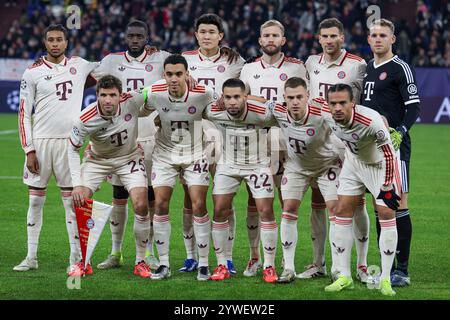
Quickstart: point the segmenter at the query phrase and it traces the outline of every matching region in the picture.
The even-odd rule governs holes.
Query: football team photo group
[[[223,290],[226,299],[349,299],[427,299],[423,296],[409,296],[422,286],[424,268],[414,268],[429,259],[416,237],[425,230],[426,220],[413,220],[415,215],[433,215],[434,205],[448,206],[443,198],[427,198],[415,170],[433,164],[412,160],[424,153],[415,130],[424,105],[414,63],[400,55],[403,31],[397,29],[398,23],[382,14],[362,11],[364,57],[348,42],[347,15],[324,14],[317,18],[311,39],[315,49],[305,56],[296,56],[291,47],[303,38],[292,35],[289,16],[271,12],[278,2],[257,1],[248,14],[256,14],[268,2],[268,15],[260,14],[258,24],[251,27],[256,36],[251,56],[237,37],[231,46],[228,34],[239,35],[222,9],[212,7],[186,22],[169,1],[160,22],[167,30],[173,26],[164,19],[166,13],[180,37],[187,36],[176,25],[189,23],[196,46],[170,50],[154,39],[156,22],[124,15],[120,18],[125,27],[111,30],[120,35],[122,51],[111,49],[96,61],[70,41],[80,32],[70,26],[68,15],[47,21],[40,40],[43,47],[20,76],[18,109],[9,134],[12,150],[17,153],[20,170],[3,171],[0,175],[17,177],[10,200],[19,201],[8,230],[14,227],[16,236],[0,241],[6,252],[14,252],[14,256],[1,257],[2,276],[11,287],[30,281],[32,295],[2,292],[3,299],[59,299],[50,292],[68,291],[59,298],[71,300],[70,284],[81,284],[81,293],[91,291],[93,299],[114,298],[114,287],[126,288],[130,299],[137,290],[149,289],[147,299],[220,299]],[[431,299],[448,299],[447,261],[441,259],[441,279],[433,283]],[[426,231],[448,236],[448,224],[442,220],[441,228]],[[446,260],[446,238],[434,252]],[[96,211],[103,207],[107,212],[102,225]],[[305,1],[308,10],[320,10],[312,1]],[[108,1],[108,14],[112,14],[117,3]],[[81,29],[91,27],[81,14]],[[445,132],[433,131],[445,143]],[[87,104],[86,89],[93,94]],[[123,291],[116,298],[128,299]],[[308,23],[301,12],[300,23]]]

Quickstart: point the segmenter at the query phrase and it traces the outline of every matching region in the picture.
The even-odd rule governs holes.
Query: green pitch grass
[[[354,290],[333,294],[324,292],[324,287],[330,283],[329,278],[296,281],[289,285],[264,284],[261,275],[253,279],[242,276],[248,257],[247,236],[245,219],[246,205],[246,195],[243,188],[236,198],[235,205],[237,212],[237,232],[234,253],[234,262],[239,274],[223,282],[197,282],[196,273],[182,274],[177,272],[185,257],[181,228],[183,199],[181,188],[177,187],[173,196],[170,212],[172,226],[171,255],[172,277],[167,281],[158,282],[140,278],[133,275],[135,248],[133,230],[133,214],[131,210],[123,249],[125,265],[119,269],[101,271],[94,267],[110,253],[111,238],[110,229],[106,227],[93,256],[94,275],[81,279],[81,290],[69,290],[66,285],[66,268],[68,264],[69,249],[63,209],[58,190],[53,180],[49,185],[38,254],[39,269],[23,273],[15,272],[11,269],[26,257],[26,219],[28,203],[27,189],[21,180],[24,157],[18,139],[16,115],[2,114],[0,118],[0,144],[1,148],[0,165],[0,299],[213,299],[350,299],[386,299],[376,290],[371,290],[357,282]],[[392,299],[450,299],[450,277],[448,266],[450,261],[449,248],[450,167],[450,126],[440,125],[416,125],[412,132],[414,144],[411,177],[412,184],[410,202],[411,215],[414,229],[410,263],[411,287],[397,289],[397,296]],[[299,237],[296,258],[297,273],[312,261],[312,253],[309,226],[310,198],[308,194],[300,210],[298,225]],[[370,249],[368,259],[369,265],[380,265],[376,241],[376,233],[372,208],[369,207],[371,222]],[[100,191],[94,195],[94,200],[111,203],[111,186],[103,184]],[[281,273],[281,244],[277,249],[277,272]],[[278,224],[280,221],[280,206],[277,199],[275,209]],[[210,267],[216,266],[215,255],[210,254]],[[208,208],[211,216],[213,203],[209,197]],[[329,248],[327,254],[327,266],[331,266]],[[356,263],[354,254],[352,265]]]

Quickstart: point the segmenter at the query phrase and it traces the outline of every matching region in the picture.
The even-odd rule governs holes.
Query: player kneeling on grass
[[[292,77],[287,80],[285,84],[284,100],[287,107],[277,104],[272,111],[285,137],[288,153],[288,159],[285,165],[285,170],[281,182],[281,190],[283,197],[283,209],[280,234],[282,244],[284,263],[284,270],[278,281],[280,283],[288,283],[294,281],[296,276],[295,271],[294,260],[298,234],[297,229],[298,210],[304,195],[309,186],[316,185],[324,197],[328,211],[333,215],[337,202],[337,180],[340,170],[339,154],[334,151],[330,128],[321,114],[321,104],[314,100],[308,105],[309,94],[306,83],[302,78]]]
[[[352,90],[350,86],[343,84],[332,85],[327,94],[328,105],[323,106],[322,113],[336,136],[342,140],[346,146],[345,159],[342,170],[339,176],[338,200],[335,227],[332,243],[337,252],[338,264],[340,275],[337,280],[324,289],[329,292],[337,292],[347,288],[353,288],[353,281],[351,276],[350,265],[353,240],[352,219],[354,212],[359,200],[367,188],[376,199],[375,206],[379,215],[381,230],[379,242],[382,270],[380,278],[380,288],[383,295],[391,296],[395,295],[390,283],[390,271],[394,260],[398,237],[396,226],[395,211],[398,207],[400,198],[397,193],[401,188],[400,180],[394,151],[388,129],[384,124],[380,114],[371,109],[354,103]]]
[[[267,131],[263,128],[274,119],[267,104],[274,104],[270,101],[266,104],[247,99],[245,92],[245,85],[240,79],[228,79],[223,85],[223,99],[225,106],[225,111],[213,104],[207,110],[207,118],[214,123],[220,129],[223,140],[223,149],[221,158],[217,165],[213,188],[214,204],[214,218],[212,230],[212,236],[217,257],[218,265],[211,277],[212,280],[223,280],[230,277],[230,273],[227,267],[226,246],[230,228],[228,218],[231,214],[233,199],[243,180],[247,183],[255,199],[260,219],[261,231],[261,239],[264,251],[264,262],[263,279],[267,282],[275,282],[277,278],[275,267],[275,259],[278,229],[273,211],[274,184],[269,164],[270,160],[267,154]]]
[[[130,194],[135,214],[134,228],[136,243],[136,263],[133,274],[146,278],[152,277],[150,268],[145,262],[146,245],[148,241],[150,226],[150,218],[148,213],[147,192],[147,179],[143,156],[143,151],[137,143],[137,125],[139,113],[146,115],[150,113],[146,108],[146,92],[133,92],[122,94],[122,85],[119,79],[110,75],[106,75],[99,80],[96,87],[97,101],[88,106],[75,121],[71,134],[70,141],[71,146],[68,151],[70,170],[74,187],[72,195],[75,206],[83,206],[85,198],[92,198],[93,194],[108,174],[116,174]],[[90,264],[83,270],[83,261],[72,266],[69,276],[81,276],[93,273]],[[81,166],[79,151],[88,135],[90,137],[91,147]]]

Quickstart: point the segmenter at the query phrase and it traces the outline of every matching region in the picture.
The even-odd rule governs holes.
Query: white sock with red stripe
[[[113,207],[112,212],[110,218],[110,228],[112,236],[112,249],[111,254],[116,254],[121,253],[125,229],[128,218],[128,199],[113,199],[112,203]]]
[[[226,250],[225,254],[227,260],[232,260],[232,255],[234,243],[235,236],[236,220],[235,208],[234,207],[231,209],[231,213],[228,218],[229,228],[229,235],[227,238]]]
[[[333,247],[337,252],[338,264],[339,270],[341,274],[346,276],[351,277],[351,267],[350,269],[352,247],[353,243],[352,218],[336,217],[335,226],[334,236]]]
[[[311,226],[311,235],[313,247],[314,263],[318,266],[322,266],[325,262],[325,245],[327,233],[327,228],[326,205],[319,203],[312,203],[311,206],[312,210],[310,218]]]
[[[332,273],[339,271],[339,262],[336,249],[333,245],[335,235],[335,231],[336,225],[335,226],[336,217],[334,216],[329,216],[329,240],[331,252],[332,259],[331,272]]]
[[[207,213],[203,216],[199,217],[194,215],[194,232],[196,240],[198,254],[199,258],[198,265],[200,267],[204,266],[208,266],[209,250],[209,246],[211,230],[211,222]]]
[[[298,237],[297,226],[297,215],[286,212],[282,212],[282,216],[280,230],[280,234],[282,245],[283,254],[284,262],[284,269],[288,269],[295,272],[295,267],[294,260]]]
[[[246,218],[248,238],[250,250],[250,257],[252,257],[252,248],[258,248],[258,252],[259,254],[260,238],[260,231],[259,218],[259,214],[255,206],[248,206],[247,209],[247,218]]]
[[[382,270],[381,279],[389,278],[391,269],[395,258],[398,238],[396,223],[396,218],[389,220],[380,220],[380,225],[381,229],[379,241],[379,246],[381,258]]]
[[[144,260],[147,246],[149,239],[148,240],[150,228],[150,216],[148,215],[142,216],[135,214],[134,219],[134,230],[136,246],[136,264]]]
[[[263,221],[260,221],[261,231],[261,240],[263,248],[264,258],[264,268],[271,267],[269,266],[275,267],[275,262],[277,242],[278,230],[277,226],[276,221],[271,221],[267,222]]]
[[[369,245],[369,233],[370,223],[368,214],[366,208],[364,198],[356,208],[354,213],[353,222],[353,229],[357,255],[357,267],[362,266],[367,266],[367,256]]]
[[[217,264],[227,266],[227,260],[225,252],[225,248],[227,244],[227,240],[230,232],[229,229],[229,222],[227,221],[223,222],[219,222],[213,221],[212,232],[212,237],[214,245],[214,249],[217,259]]]
[[[196,247],[196,242],[194,233],[193,220],[193,216],[192,211],[191,209],[183,208],[183,238],[187,256],[187,259],[195,259]]]
[[[32,259],[37,259],[37,253],[40,233],[42,225],[43,217],[43,209],[46,198],[46,190],[41,190],[29,189],[29,206],[27,214],[27,227],[28,249],[27,258]]]
[[[65,211],[65,215],[66,229],[67,229],[70,248],[70,257],[69,261],[70,265],[72,265],[81,260],[81,254],[79,245],[79,241],[77,224],[75,212],[73,211],[72,204],[72,198],[70,190],[61,190],[61,196],[63,204]]]
[[[170,268],[169,261],[169,250],[171,230],[171,226],[170,222],[169,215],[155,215],[153,221],[154,234],[156,246],[160,262],[160,265],[164,265]]]

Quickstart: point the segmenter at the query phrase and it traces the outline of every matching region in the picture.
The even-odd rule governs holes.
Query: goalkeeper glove
[[[402,140],[403,137],[402,134],[395,129],[393,128],[389,128],[390,137],[394,148],[396,151],[399,150]]]
[[[397,210],[400,204],[399,201],[402,199],[396,194],[394,186],[391,184],[387,185],[383,185],[377,198],[383,200],[384,203],[391,209],[395,211]]]
[[[401,143],[407,132],[407,128],[403,125],[402,126],[398,126],[396,129],[392,128],[389,128],[389,131],[390,135],[394,148],[396,151],[399,150]]]

